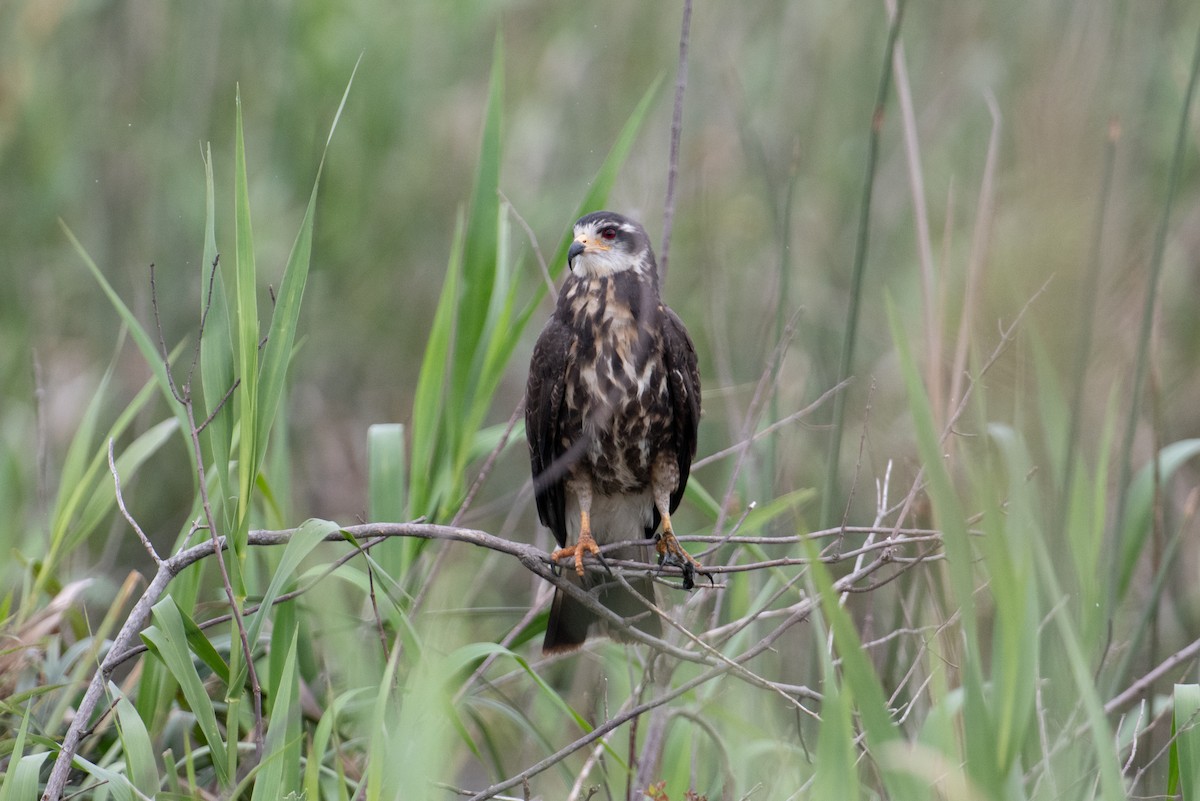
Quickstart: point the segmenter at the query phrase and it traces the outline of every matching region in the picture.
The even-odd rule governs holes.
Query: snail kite
[[[631,540],[636,544],[610,552],[614,558],[646,561],[651,538],[660,562],[681,568],[685,588],[691,589],[700,564],[683,550],[673,534],[670,516],[682,498],[694,455],[702,403],[695,348],[680,318],[660,300],[656,262],[643,226],[621,215],[604,211],[586,215],[576,222],[568,256],[569,273],[559,295],[556,310],[540,334],[532,356],[526,394],[526,427],[539,517],[562,546],[551,555],[552,560],[571,558],[577,584],[597,595],[602,604],[655,637],[661,633],[661,621],[610,575],[584,572],[584,554],[600,555],[600,545]],[[545,654],[570,650],[582,644],[596,616],[578,601],[556,589],[543,645]],[[628,580],[636,592],[652,600],[654,587],[649,575]]]

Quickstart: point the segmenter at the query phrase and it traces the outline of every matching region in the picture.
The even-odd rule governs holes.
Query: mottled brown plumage
[[[653,251],[642,226],[613,212],[597,212],[581,218],[574,226],[575,239],[568,256],[570,271],[559,296],[557,308],[540,335],[532,355],[526,398],[526,424],[539,518],[552,532],[561,547],[552,558],[572,557],[580,586],[596,589],[603,603],[647,632],[659,635],[662,623],[617,582],[584,578],[583,555],[599,553],[598,545],[628,540],[638,544],[615,552],[615,558],[647,560],[650,542],[661,521],[664,530],[656,546],[660,562],[680,566],[689,589],[697,563],[679,547],[669,521],[682,497],[695,451],[700,409],[700,383],[694,347],[682,322],[660,299]],[[556,589],[543,647],[546,652],[568,650],[582,644],[595,615]],[[653,583],[646,577],[629,580],[636,592],[653,599]]]

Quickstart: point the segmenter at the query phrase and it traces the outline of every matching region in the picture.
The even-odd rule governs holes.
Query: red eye
[[[613,227],[606,227],[600,231],[600,235],[603,240],[611,242],[617,238],[617,230]]]

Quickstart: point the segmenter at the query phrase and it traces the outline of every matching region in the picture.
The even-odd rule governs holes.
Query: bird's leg
[[[679,471],[674,459],[659,456],[652,469],[652,488],[654,503],[660,515],[662,524],[662,533],[657,538],[655,548],[658,555],[658,564],[679,567],[682,573],[683,588],[689,590],[695,586],[694,575],[698,572],[702,575],[708,576],[702,565],[681,546],[673,532],[670,515],[670,496],[678,485]]]
[[[573,557],[576,572],[579,577],[583,577],[584,573],[583,558],[584,553],[589,553],[602,560],[600,549],[591,532],[590,511],[592,496],[590,483],[586,481],[571,482],[568,488],[574,491],[578,499],[580,510],[580,530],[577,543],[573,546],[560,548],[551,553],[551,562],[557,562],[560,558]]]

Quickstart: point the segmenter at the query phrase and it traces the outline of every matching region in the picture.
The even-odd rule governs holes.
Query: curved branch
[[[734,658],[722,655],[693,637],[698,650],[681,647],[643,632],[601,604],[597,597],[558,575],[546,552],[534,546],[498,537],[485,531],[457,526],[415,523],[372,523],[341,527],[324,538],[328,542],[340,542],[352,537],[361,542],[373,539],[370,545],[396,536],[464,543],[513,556],[523,567],[577,599],[611,627],[621,629],[627,639],[636,641],[677,659],[707,666],[709,670],[668,693],[627,711],[509,780],[473,796],[478,799],[491,797],[535,774],[629,720],[667,702],[712,679],[728,673],[758,686],[791,696],[815,698],[816,694],[773,682],[744,669],[743,665],[769,648],[788,628],[806,618],[818,601],[808,597],[788,608],[788,616],[755,645]],[[152,608],[163,596],[171,579],[188,567],[229,547],[223,536],[186,548],[160,562],[157,571],[127,618],[95,672],[64,737],[42,797],[43,801],[60,801],[71,764],[112,673],[123,662],[144,650],[135,641],[150,619]],[[902,572],[920,561],[902,562],[886,549],[872,561],[837,580],[834,591],[845,591],[886,565],[898,566]],[[250,546],[286,545],[298,529],[249,531],[248,540]],[[781,565],[804,565],[810,560],[782,559],[754,564],[712,568],[713,572],[737,572]],[[610,560],[610,567],[638,575],[657,569],[669,574],[673,569],[661,569],[642,563]],[[935,531],[913,537],[913,544],[941,540]],[[876,548],[871,548],[841,555],[841,560]],[[663,610],[653,607],[653,612],[667,618]],[[780,538],[782,545],[792,538]]]

